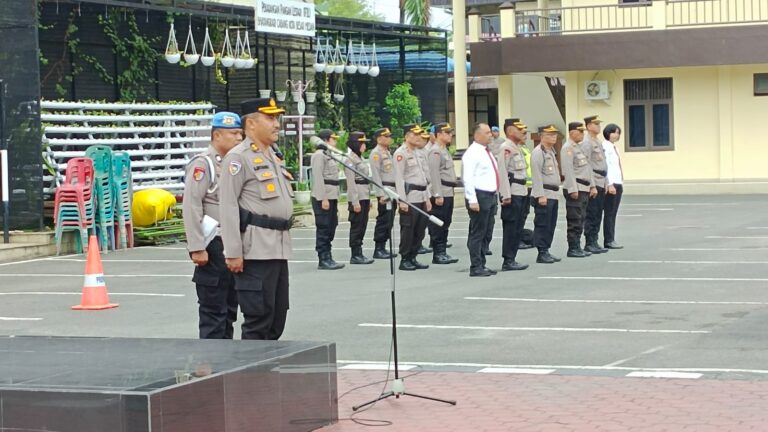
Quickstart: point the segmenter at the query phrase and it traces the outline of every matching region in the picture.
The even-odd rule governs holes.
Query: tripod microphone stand
[[[352,407],[354,412],[364,407],[393,396],[398,399],[401,395],[408,396],[456,405],[456,401],[443,399],[406,392],[404,381],[400,378],[398,358],[398,350],[396,316],[396,283],[393,241],[394,233],[394,222],[392,222],[389,244],[389,258],[391,281],[391,290],[392,336],[394,368],[394,379],[391,385],[391,390],[370,401]],[[411,211],[415,211],[427,218],[430,222],[439,226],[443,226],[443,221],[436,217],[427,213],[409,202],[394,191],[378,183],[368,175],[347,164],[333,153],[347,157],[340,150],[318,143],[317,148],[324,151],[324,154],[362,177],[385,193],[389,200],[387,204],[387,211],[390,212],[394,202],[406,203]]]

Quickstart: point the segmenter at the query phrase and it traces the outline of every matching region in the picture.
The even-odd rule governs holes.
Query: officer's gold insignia
[[[274,183],[270,183],[266,185],[266,190],[269,192],[275,192],[276,189]]]
[[[262,177],[267,178],[272,177],[272,172],[266,171],[261,174]]]
[[[375,154],[372,157],[372,158],[374,161],[378,161],[379,160],[379,156]]]
[[[256,164],[260,164],[264,162],[263,159],[259,158],[255,158],[253,162]]]
[[[398,155],[397,158],[397,160],[398,162],[402,161],[403,157],[402,155]]]

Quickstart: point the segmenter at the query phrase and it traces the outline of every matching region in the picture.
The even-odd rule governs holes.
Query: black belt
[[[590,186],[590,181],[582,179],[576,178],[576,182],[582,185],[589,186]]]
[[[281,231],[287,231],[292,227],[294,219],[292,215],[290,219],[276,218],[252,213],[244,209],[240,208],[240,231],[244,233],[248,225],[251,225],[263,228]]]
[[[443,186],[452,187],[458,187],[458,183],[456,182],[452,182],[444,180],[441,179],[441,183]]]
[[[543,188],[551,191],[555,191],[555,192],[559,191],[559,186],[557,185],[551,185],[545,184],[544,183]]]
[[[513,174],[509,174],[508,177],[510,183],[513,183],[521,185],[525,185],[526,183],[526,179],[516,179]]]
[[[406,192],[406,194],[410,192],[411,190],[422,191],[426,191],[428,186],[424,185],[418,185],[407,183],[404,184],[404,185]]]
[[[607,175],[607,171],[605,170],[597,170],[593,169],[594,172],[601,175],[601,176],[606,177]]]
[[[496,195],[497,193],[498,192],[492,191],[488,191],[476,189],[475,191],[476,195]]]
[[[365,179],[355,179],[355,183],[361,185],[368,185],[369,183],[369,181]]]
[[[324,178],[324,183],[328,185],[330,185],[339,186],[340,182],[339,180],[325,179]]]
[[[385,186],[396,187],[396,184],[394,182],[390,182],[382,181],[382,184]]]

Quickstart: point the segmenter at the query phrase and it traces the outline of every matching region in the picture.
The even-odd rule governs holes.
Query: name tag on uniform
[[[417,163],[416,159],[412,158],[407,160],[407,165],[410,166],[416,166],[417,164]]]

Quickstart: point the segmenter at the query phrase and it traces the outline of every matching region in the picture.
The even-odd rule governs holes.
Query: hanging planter
[[[335,69],[335,60],[333,57],[333,52],[331,48],[330,42],[330,38],[326,40],[325,57],[326,62],[325,65],[324,72],[327,74],[333,73]]]
[[[368,75],[372,77],[376,77],[380,74],[380,69],[377,58],[376,48],[375,41],[372,45],[372,52],[371,63],[370,67],[368,71]]]
[[[320,73],[324,71],[326,62],[324,54],[322,48],[322,43],[316,40],[315,49],[315,60],[313,66],[315,72]]]
[[[203,46],[201,54],[200,61],[203,65],[208,66],[212,66],[215,62],[215,52],[212,45],[207,25],[206,28]]]
[[[357,64],[355,64],[353,43],[351,39],[348,42],[345,71],[348,74],[355,74],[357,71]]]
[[[170,27],[168,40],[165,52],[165,57],[167,61],[171,64],[175,64],[179,62],[181,57],[181,53],[179,52],[178,45],[175,34],[174,24],[171,22]]]
[[[260,98],[269,98],[271,95],[271,90],[267,89],[260,89],[259,92]]]
[[[346,63],[347,61],[342,54],[340,48],[339,40],[337,39],[334,54],[334,62],[335,64],[334,69],[334,73],[338,74],[342,74],[344,72]]]
[[[334,91],[333,98],[336,102],[341,102],[344,100],[345,96],[343,86],[343,81],[340,77],[336,82]]]
[[[287,91],[275,91],[275,93],[277,101],[282,102],[284,102],[287,96]]]
[[[241,56],[245,61],[243,68],[248,69],[253,68],[258,60],[252,57],[249,39],[248,32],[246,29],[244,33],[244,38],[242,48]]]
[[[235,58],[233,54],[230,40],[229,35],[229,28],[226,28],[224,40],[221,52],[221,62],[222,66],[228,68],[234,66]]]
[[[247,59],[244,56],[243,47],[243,43],[241,38],[239,28],[237,34],[234,67],[237,69],[241,69],[245,67]]]
[[[191,22],[189,26],[188,36],[185,44],[184,53],[183,57],[185,62],[192,65],[196,64],[199,60],[200,56],[197,52],[193,36]],[[191,51],[187,50],[191,49]]]
[[[311,92],[307,91],[306,93],[305,91],[305,98],[307,103],[314,103],[316,100],[317,92]]]
[[[357,65],[357,72],[361,74],[367,74],[369,70],[370,66],[368,56],[365,50],[364,41],[361,40],[360,51],[359,49],[357,60],[358,60]]]

